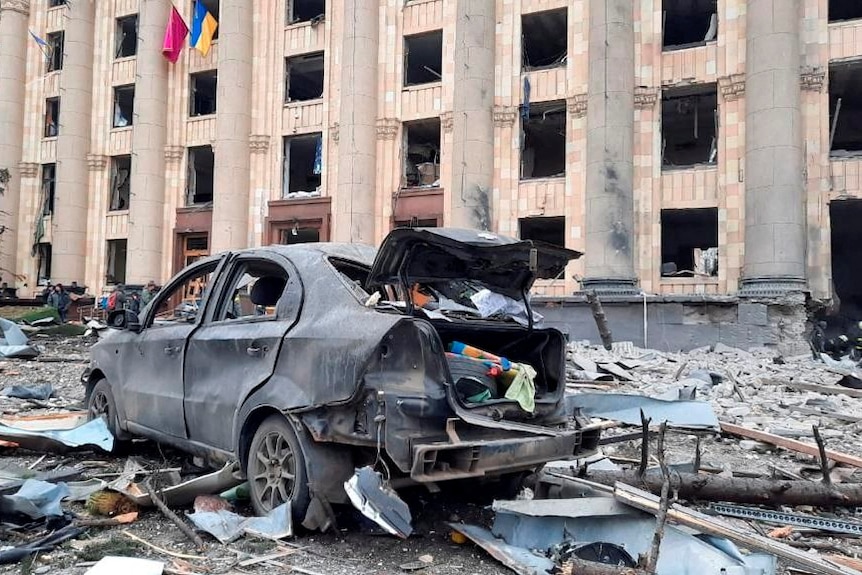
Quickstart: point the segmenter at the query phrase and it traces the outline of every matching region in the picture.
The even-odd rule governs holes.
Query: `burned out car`
[[[193,263],[169,282],[139,315],[124,311],[110,316],[117,330],[94,346],[84,380],[90,417],[104,417],[119,441],[140,435],[206,457],[212,464],[236,460],[249,481],[255,511],[262,514],[289,500],[295,517],[301,521],[313,500],[329,503],[347,502],[343,484],[358,467],[371,464],[386,468],[394,486],[523,473],[551,460],[571,458],[594,450],[599,432],[568,412],[564,401],[566,341],[561,331],[540,327],[527,295],[536,278],[557,277],[577,252],[477,231],[449,229],[397,229],[390,233],[378,250],[363,245],[322,243],[267,247],[220,254]]]

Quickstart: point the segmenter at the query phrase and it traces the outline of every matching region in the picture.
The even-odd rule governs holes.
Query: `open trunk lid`
[[[580,252],[529,240],[519,240],[484,231],[448,228],[399,228],[389,233],[380,247],[369,277],[369,285],[375,288],[385,284],[450,280],[475,280],[500,293],[517,299],[531,288],[536,279],[553,278],[559,276],[569,261],[581,257]]]

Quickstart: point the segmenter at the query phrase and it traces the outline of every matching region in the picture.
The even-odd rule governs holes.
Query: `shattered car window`
[[[329,258],[329,262],[344,282],[351,290],[358,299],[363,302],[367,301],[370,295],[364,288],[367,282],[370,272],[370,268],[357,263],[335,258]]]
[[[173,289],[163,294],[159,294],[159,298],[156,304],[156,310],[152,327],[157,327],[161,325],[169,325],[180,322],[193,322],[202,306],[206,291],[217,265],[217,261],[211,265],[206,267],[201,271],[188,278]]]
[[[240,262],[233,274],[233,278],[227,292],[228,296],[221,301],[219,309],[215,316],[215,321],[243,319],[265,317],[275,317],[278,303],[284,293],[288,278],[287,274],[284,269],[277,265],[266,261]]]

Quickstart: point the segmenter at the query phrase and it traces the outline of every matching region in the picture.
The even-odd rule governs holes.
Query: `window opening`
[[[662,256],[661,275],[675,277],[718,276],[718,208],[699,208],[697,209],[666,209],[661,211],[661,252]]]
[[[211,146],[190,147],[188,151],[188,164],[186,205],[196,205],[209,203],[213,201],[214,178],[214,154]]]
[[[288,0],[287,5],[287,18],[286,20],[288,25],[303,22],[310,21],[313,26],[325,19],[325,0]]]
[[[315,100],[323,97],[324,85],[324,52],[286,58],[285,82],[286,86],[286,102]]]
[[[135,85],[130,85],[126,86],[114,87],[114,105],[113,128],[132,126],[134,122],[134,113]]]
[[[680,88],[665,89],[662,94],[662,136],[663,140],[662,163],[664,168],[675,168],[706,164],[715,164],[717,157],[718,107],[716,83]]]
[[[519,231],[521,240],[530,240],[549,244],[561,247],[565,247],[565,217],[528,217],[519,219]]]
[[[441,144],[441,127],[439,118],[431,118],[403,123],[403,151],[404,163],[403,188],[433,187],[439,187]]]
[[[295,199],[320,196],[320,191],[322,168],[322,133],[317,133],[306,135],[285,137],[283,141],[283,199]]]
[[[41,168],[41,204],[42,208],[41,215],[46,216],[54,214],[56,181],[56,164],[51,163],[49,164],[43,164]]]
[[[38,285],[45,285],[50,281],[52,264],[52,245],[49,243],[38,243],[35,248],[37,260],[37,267]]]
[[[111,162],[111,183],[109,211],[127,210],[129,208],[130,194],[130,183],[131,165],[132,159],[130,155],[112,157]]]
[[[663,0],[663,46],[665,50],[671,50],[682,49],[701,45],[716,40],[718,32],[717,0]]]
[[[138,35],[138,17],[136,14],[119,18],[116,20],[115,37],[115,59],[136,56]]]
[[[404,37],[404,86],[410,86],[442,81],[442,50],[443,34],[441,30]]]
[[[50,72],[62,70],[63,66],[64,50],[64,32],[60,31],[48,34],[46,40],[48,44],[46,58],[47,56],[47,71]]]
[[[58,136],[59,130],[60,98],[48,98],[46,101],[46,106],[43,137],[54,137]]]
[[[855,62],[848,64],[834,64],[830,66],[829,75],[830,155],[834,157],[862,155],[862,96],[862,63]]]
[[[213,70],[190,75],[190,91],[191,95],[190,102],[190,116],[194,117],[206,115],[215,114],[217,110],[217,71]]]
[[[127,254],[127,239],[107,240],[107,256],[106,283],[111,284],[125,284],[126,280]]]
[[[563,177],[566,171],[566,101],[556,101],[544,103],[535,103],[523,110],[521,121],[521,178],[525,180],[536,178]]]
[[[862,3],[858,0],[829,0],[828,7],[828,20],[832,22],[850,20],[862,18]]]
[[[567,20],[567,9],[558,9],[526,14],[522,15],[522,66],[524,71],[561,66],[565,66],[567,58],[567,41],[568,37]]]

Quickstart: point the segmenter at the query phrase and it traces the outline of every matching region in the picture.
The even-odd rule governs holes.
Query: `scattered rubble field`
[[[837,385],[854,372],[844,367],[816,362],[809,356],[784,358],[769,350],[747,352],[723,346],[672,355],[616,343],[611,351],[583,344],[570,344],[567,382],[571,402],[590,402],[576,397],[610,393],[631,394],[672,400],[708,402],[726,432],[697,427],[698,413],[668,413],[669,428],[664,439],[664,457],[672,469],[725,478],[795,479],[822,482],[822,468],[818,456],[740,436],[734,425],[813,446],[816,427],[827,451],[851,459],[862,458],[862,391]],[[323,534],[302,531],[279,542],[246,535],[225,546],[201,531],[204,546],[201,550],[155,507],[140,508],[138,517],[127,524],[88,527],[84,534],[15,564],[0,565],[0,573],[83,574],[103,556],[132,556],[164,562],[165,573],[204,574],[291,572],[313,575],[420,573],[442,575],[458,573],[492,575],[512,572],[476,545],[455,533],[449,523],[490,527],[495,516],[490,506],[495,499],[530,499],[531,490],[506,493],[502,487],[460,481],[435,494],[419,487],[400,491],[413,515],[413,534],[406,541],[387,535],[352,509],[338,510],[339,531]],[[35,336],[29,341],[42,352],[36,360],[0,360],[0,389],[50,383],[55,393],[48,399],[21,399],[0,395],[0,418],[55,414],[81,409],[84,389],[79,380],[95,338]],[[35,473],[67,468],[83,470],[79,479],[98,478],[109,481],[120,475],[129,456],[135,457],[153,475],[171,468],[189,469],[195,463],[189,455],[144,441],[135,443],[124,453],[107,454],[94,450],[60,454],[35,452],[0,446],[0,468],[22,465]],[[745,519],[722,517],[722,521],[757,534],[768,535],[815,557],[840,556],[853,560],[862,554],[862,541],[857,536],[788,526]],[[599,454],[587,460],[586,478],[592,469],[636,470],[643,455],[641,425],[593,416],[607,422]],[[779,510],[860,522],[854,508],[823,508],[799,504]],[[0,550],[43,536],[44,532],[14,531],[0,525]],[[838,465],[829,471],[833,485],[862,481],[862,470],[852,465]],[[647,463],[651,473],[657,470],[656,423],[652,422]],[[81,518],[91,517],[86,504],[63,502],[63,508]],[[560,475],[570,473],[584,461],[554,466]],[[778,572],[803,572],[780,559]],[[251,516],[247,502],[237,501],[235,512]],[[703,510],[707,503],[685,500],[686,508]],[[675,427],[674,417],[692,419]],[[189,507],[173,509],[182,519]]]

